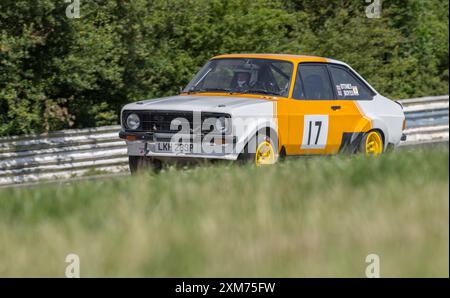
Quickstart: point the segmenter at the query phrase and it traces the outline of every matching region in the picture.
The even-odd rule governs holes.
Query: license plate
[[[194,144],[190,143],[181,143],[163,142],[160,142],[156,143],[156,152],[175,153],[192,153],[194,148]]]

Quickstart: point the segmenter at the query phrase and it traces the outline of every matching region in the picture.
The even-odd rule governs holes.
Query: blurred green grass
[[[449,157],[448,146],[427,150],[423,149],[388,153],[377,159],[360,156],[344,156],[291,159],[273,166],[261,168],[223,164],[196,167],[187,170],[167,169],[158,175],[146,174],[135,177],[121,177],[64,184],[0,190],[0,276],[64,276],[66,254],[78,253],[81,263],[81,276],[172,277],[365,277],[365,257],[372,252],[380,256],[382,277],[449,277]]]

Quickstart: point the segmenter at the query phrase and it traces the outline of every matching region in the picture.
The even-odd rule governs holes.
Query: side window
[[[350,100],[369,100],[373,98],[373,92],[361,81],[356,77],[347,69],[343,67],[335,66],[330,66],[329,68],[332,76],[337,99]]]
[[[318,100],[329,100],[334,99],[332,88],[326,65],[318,65],[299,64],[298,72],[294,89],[293,98],[295,99]]]

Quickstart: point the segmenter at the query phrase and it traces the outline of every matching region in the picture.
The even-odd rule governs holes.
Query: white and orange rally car
[[[275,163],[279,157],[298,155],[328,155],[343,152],[362,152],[369,155],[377,155],[389,148],[395,148],[404,138],[405,118],[401,104],[382,96],[348,65],[339,61],[319,57],[292,55],[258,54],[234,54],[214,57],[204,66],[182,92],[177,96],[141,101],[124,106],[121,113],[122,129],[119,136],[127,141],[130,168],[133,173],[142,166],[153,166],[158,169],[163,162],[191,161],[204,159],[251,160],[258,165]]]

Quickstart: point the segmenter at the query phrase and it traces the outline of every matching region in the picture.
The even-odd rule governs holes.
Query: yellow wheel
[[[362,150],[366,155],[371,156],[377,156],[383,152],[384,145],[383,142],[381,135],[376,131],[371,131],[366,134],[362,141],[363,150]]]
[[[274,148],[270,142],[271,141],[265,140],[264,141],[259,144],[258,144],[255,155],[255,164],[258,166],[272,164],[274,164],[276,160],[275,156],[275,152]]]
[[[256,166],[260,166],[273,164],[277,162],[279,154],[278,153],[277,146],[278,140],[276,135],[272,136],[268,133],[260,129],[245,146],[242,152],[239,154],[238,159],[239,162],[244,163],[250,162],[256,164]]]

